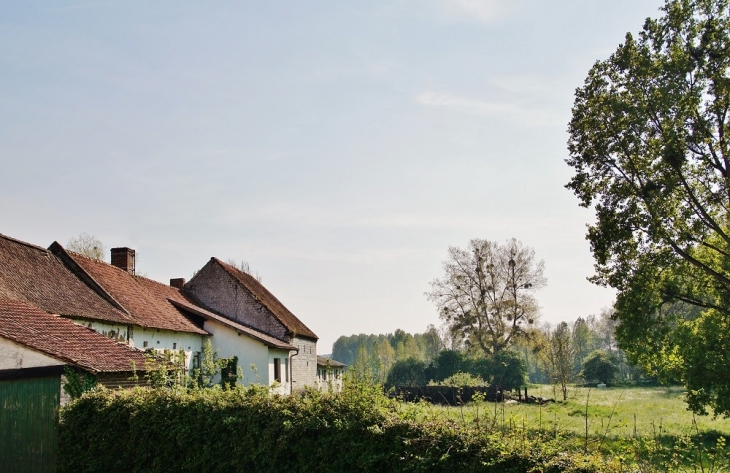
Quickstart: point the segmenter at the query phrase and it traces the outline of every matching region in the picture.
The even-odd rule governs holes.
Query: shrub
[[[485,430],[483,426],[440,418],[417,421],[417,416],[388,399],[377,386],[349,385],[340,395],[310,391],[290,396],[269,395],[266,387],[191,390],[145,389],[117,392],[98,390],[86,394],[62,409],[59,437],[58,471],[63,472],[200,471],[211,472],[343,472],[431,472],[477,471],[484,472],[572,471],[589,473],[599,471],[598,463],[579,454],[565,452],[565,446],[556,441],[531,442],[522,435],[507,435],[503,432]]]
[[[483,379],[478,376],[474,376],[469,373],[458,372],[442,381],[438,382],[430,382],[429,385],[434,385],[458,387],[471,386],[487,386],[487,383]]]
[[[592,382],[596,381],[608,384],[615,380],[618,370],[618,363],[615,356],[603,350],[595,350],[588,355],[584,360],[581,375],[587,382]]]

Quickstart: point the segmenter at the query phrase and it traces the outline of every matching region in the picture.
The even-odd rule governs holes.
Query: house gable
[[[232,319],[283,340],[288,340],[294,337],[302,337],[310,339],[316,343],[318,337],[291,312],[255,278],[215,258],[211,259],[185,286],[184,290],[202,304]]]
[[[253,328],[281,340],[287,340],[290,334],[286,326],[271,313],[260,301],[214,258],[213,258],[184,286],[184,291],[200,303],[213,311],[242,324]]]

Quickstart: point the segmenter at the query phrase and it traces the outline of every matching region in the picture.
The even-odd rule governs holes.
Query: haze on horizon
[[[473,237],[503,242],[512,236],[532,247],[546,265],[547,287],[537,293],[543,320],[554,323],[596,313],[612,303],[613,292],[586,282],[593,265],[584,225],[593,218],[563,186],[569,181],[566,142],[574,89],[581,85],[591,65],[614,51],[628,31],[638,32],[647,16],[658,16],[661,0],[547,0],[398,0],[361,3],[254,1],[224,6],[191,2],[128,2],[108,1],[8,2],[0,6],[0,233],[43,246],[88,232],[109,246],[127,246],[137,249],[139,270],[157,281],[190,276],[213,256],[248,261],[267,287],[320,338],[319,353],[328,353],[337,337],[356,333],[423,332],[428,324],[440,324],[435,307],[424,296],[431,280],[441,276],[448,246],[466,246]]]

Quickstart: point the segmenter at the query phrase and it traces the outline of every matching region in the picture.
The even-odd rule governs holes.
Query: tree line
[[[494,353],[486,353],[478,347],[453,338],[447,328],[439,329],[431,324],[424,333],[411,334],[399,329],[393,333],[381,334],[363,334],[339,337],[333,346],[332,357],[348,365],[351,372],[359,378],[390,386],[420,386],[428,384],[455,385],[482,385],[492,383],[511,389],[530,383],[550,383],[566,399],[568,386],[575,383],[597,383],[636,382],[651,380],[642,369],[629,365],[624,351],[618,348],[616,340],[616,323],[612,318],[612,310],[606,309],[597,316],[591,315],[570,323],[562,322],[554,326],[545,324],[532,327],[517,341],[507,348]]]

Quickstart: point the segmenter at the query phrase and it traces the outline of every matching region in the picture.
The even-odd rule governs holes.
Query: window
[[[176,349],[177,345],[177,343],[173,343],[173,349]]]
[[[279,358],[274,358],[274,377],[275,381],[280,382],[281,382],[281,363],[280,365],[281,359]]]
[[[143,344],[143,348],[147,348],[148,346],[148,341],[144,341]]]
[[[288,360],[286,357],[284,360],[284,361],[285,382],[289,382],[289,371]]]

